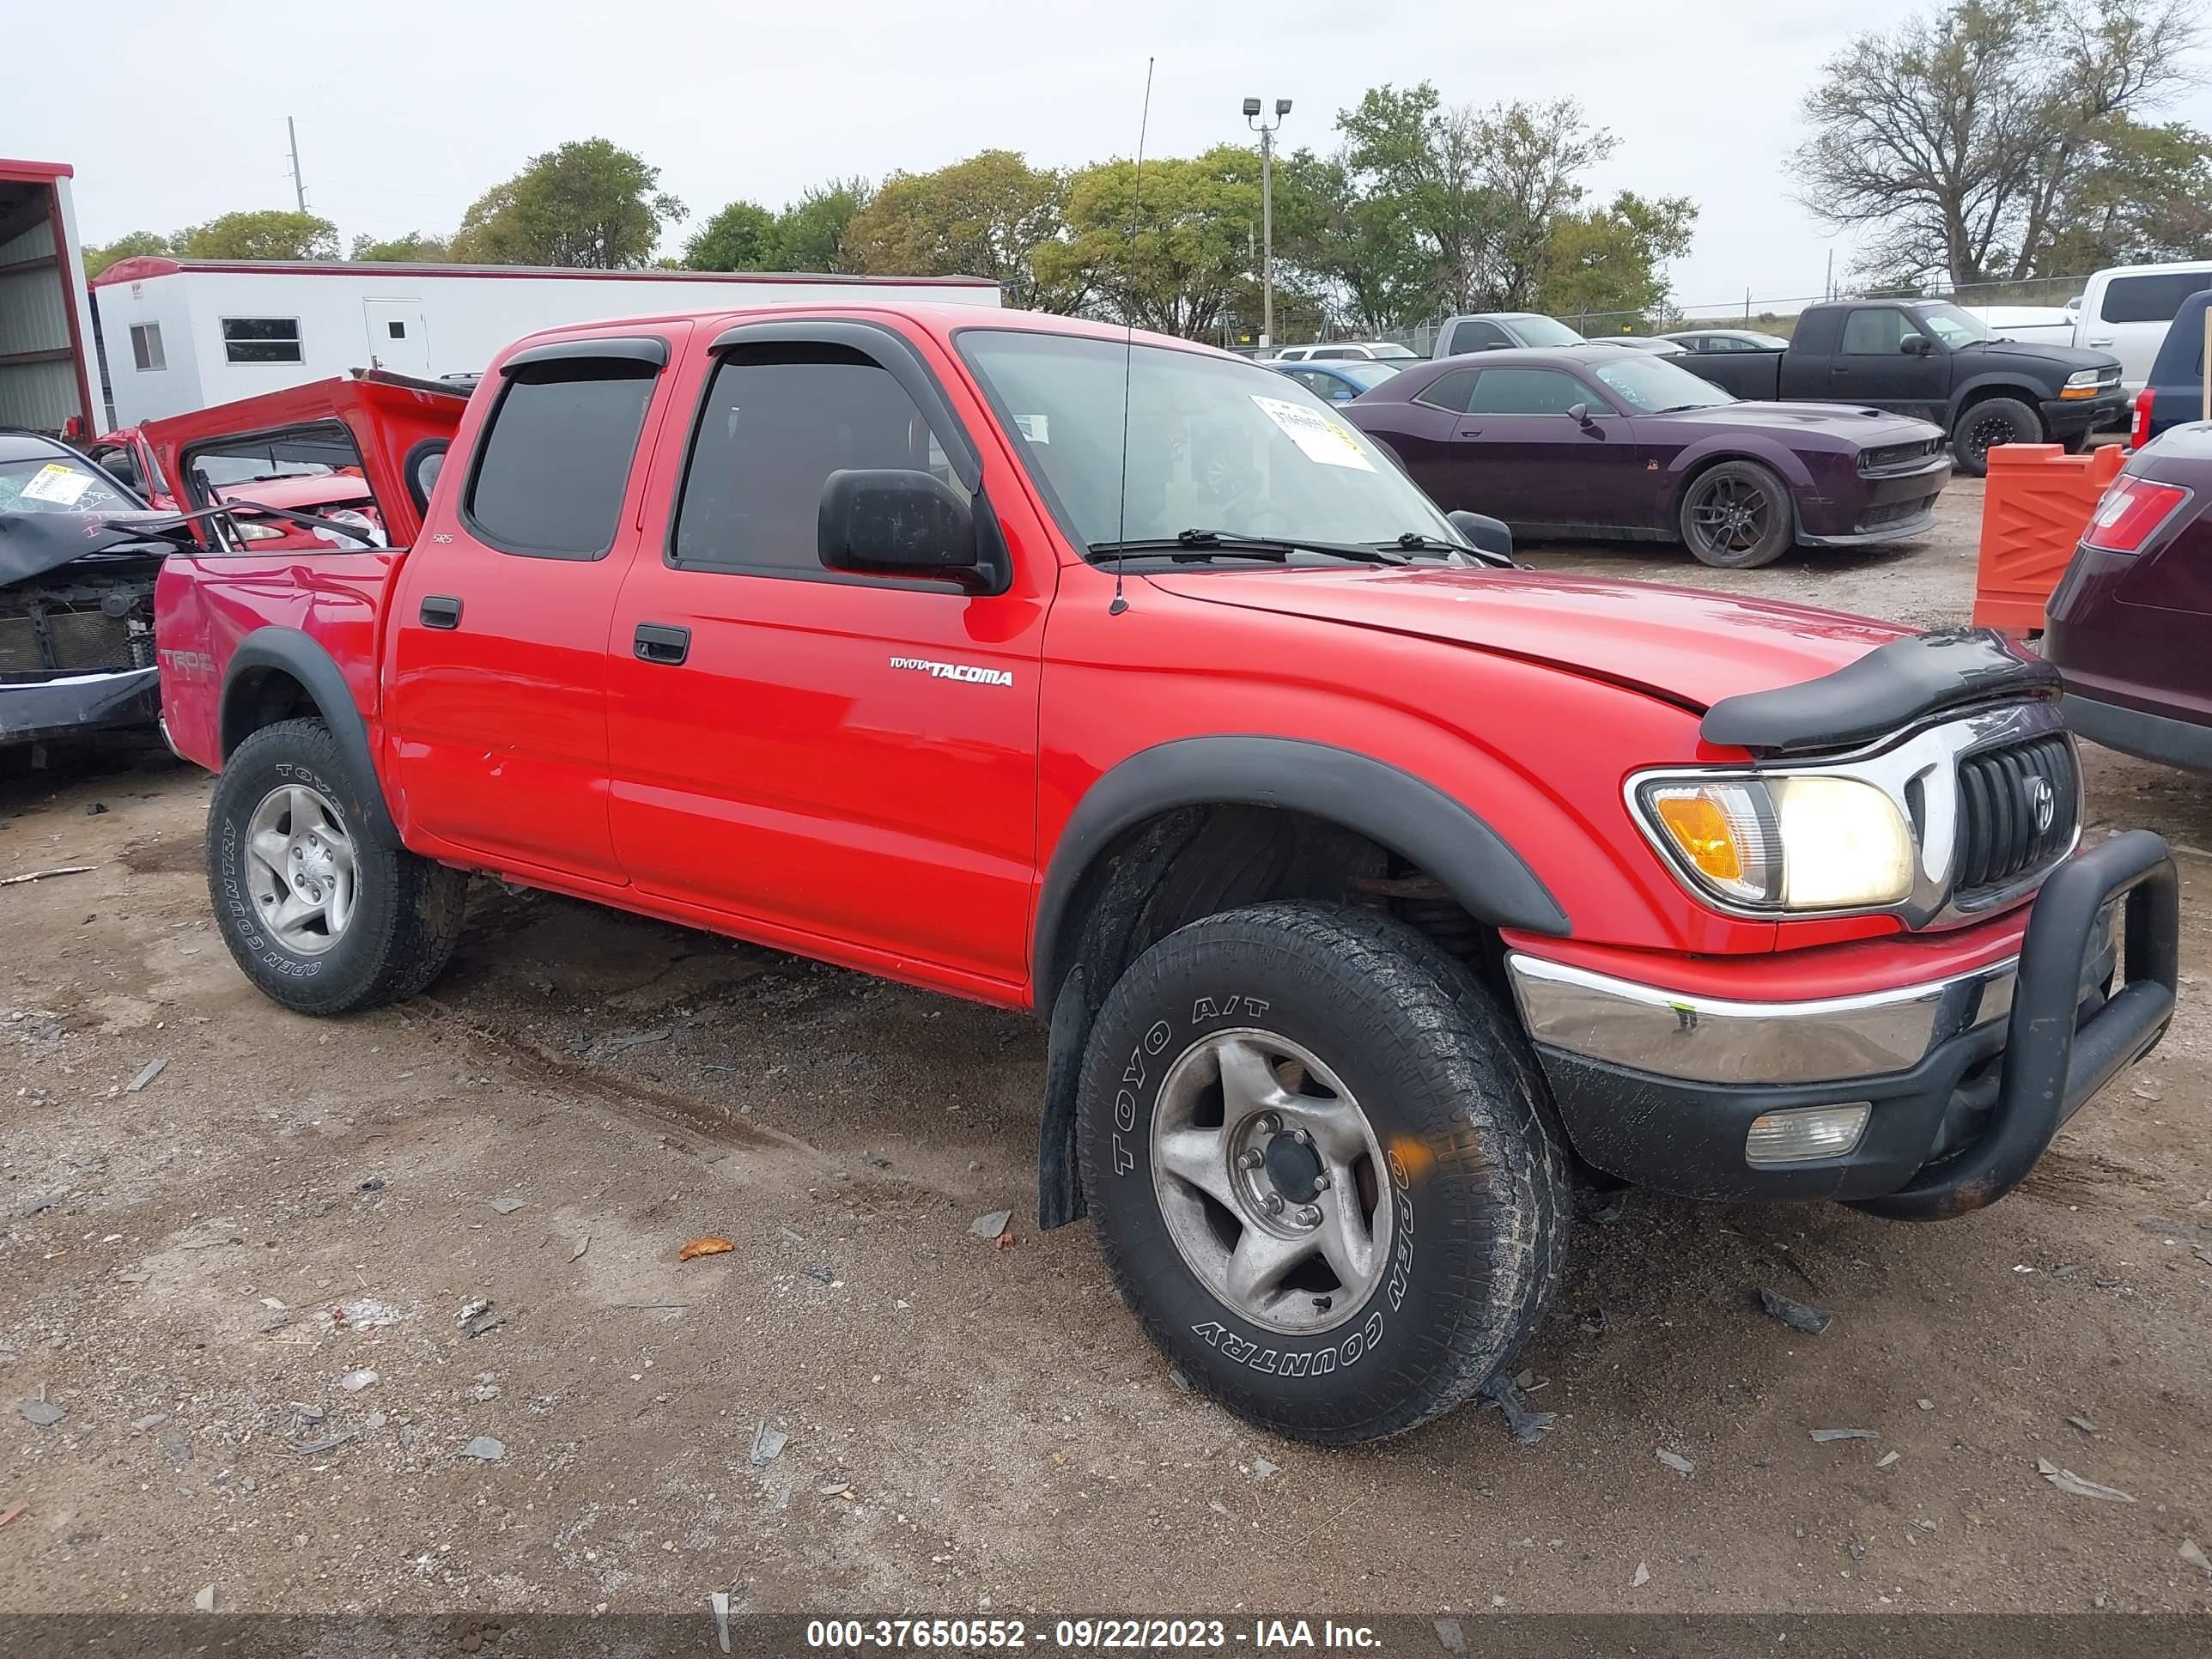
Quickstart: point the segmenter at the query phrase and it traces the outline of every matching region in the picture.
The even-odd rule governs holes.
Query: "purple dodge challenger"
[[[1791,546],[1857,547],[1916,538],[1932,528],[1936,500],[1952,474],[1941,428],[1917,419],[1848,404],[1743,402],[1666,359],[1630,348],[1596,343],[1572,348],[1494,350],[1413,365],[1339,409],[1343,416],[1389,449],[1440,507],[1480,512],[1507,521],[1517,536],[1679,540],[1705,564],[1739,568],[1767,564]]]

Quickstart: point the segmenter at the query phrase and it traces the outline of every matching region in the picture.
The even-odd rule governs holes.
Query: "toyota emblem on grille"
[[[2027,799],[2039,834],[2048,833],[2054,821],[2057,805],[2056,793],[2049,780],[2039,775],[2032,776],[2026,781]]]

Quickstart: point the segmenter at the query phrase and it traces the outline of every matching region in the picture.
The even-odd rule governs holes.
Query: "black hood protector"
[[[93,555],[143,548],[149,556],[166,554],[172,547],[152,534],[150,527],[176,523],[175,514],[150,512],[142,514],[0,513],[0,586],[22,582]]]
[[[2058,697],[2062,683],[2057,669],[1993,629],[1957,629],[1894,640],[1830,674],[1800,684],[1728,697],[1713,705],[1700,721],[1700,735],[1708,742],[1769,755],[1843,750],[1869,744],[1947,709],[2000,700],[2044,701]]]

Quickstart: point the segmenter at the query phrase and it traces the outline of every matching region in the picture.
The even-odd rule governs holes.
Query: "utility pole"
[[[303,180],[301,171],[295,118],[288,115],[287,123],[292,173],[295,186],[295,198],[298,210],[303,214],[307,210]]]
[[[1293,106],[1290,99],[1277,99],[1273,103],[1274,124],[1271,125],[1260,119],[1263,106],[1261,99],[1246,97],[1242,105],[1249,126],[1260,134],[1262,169],[1262,238],[1261,262],[1263,308],[1259,347],[1263,352],[1273,348],[1272,192],[1272,163],[1274,134]]]

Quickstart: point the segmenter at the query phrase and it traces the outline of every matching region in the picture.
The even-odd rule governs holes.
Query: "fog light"
[[[1870,1103],[1863,1103],[1785,1109],[1763,1115],[1752,1122],[1746,1139],[1746,1159],[1750,1164],[1763,1166],[1815,1161],[1845,1156],[1856,1147],[1870,1114]]]

